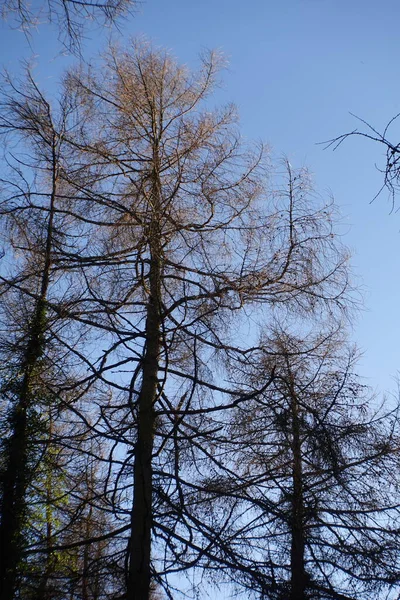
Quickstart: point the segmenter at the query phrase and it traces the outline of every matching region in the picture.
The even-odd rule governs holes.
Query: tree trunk
[[[138,398],[138,420],[137,441],[135,451],[134,478],[134,496],[131,520],[130,557],[127,591],[127,600],[148,600],[150,596],[151,574],[151,562],[152,492],[152,460],[155,420],[154,403],[157,397],[159,358],[161,346],[161,290],[162,256],[160,220],[161,215],[160,186],[159,177],[155,166],[153,177],[152,202],[152,213],[148,237],[150,249],[149,286],[145,333],[146,341],[142,365],[142,383]]]
[[[13,600],[17,576],[17,567],[20,561],[21,531],[25,506],[24,500],[27,476],[26,470],[27,456],[27,398],[22,396],[15,408],[12,420],[12,436],[7,446],[8,459],[6,469],[3,477],[0,534],[0,597],[4,600]]]
[[[30,480],[29,469],[29,442],[28,411],[32,403],[32,387],[38,362],[43,353],[44,337],[46,325],[46,301],[50,278],[54,212],[57,186],[57,143],[54,137],[53,142],[53,176],[46,236],[45,252],[40,291],[29,328],[28,340],[21,369],[23,375],[21,383],[16,392],[16,401],[11,419],[11,435],[6,444],[5,458],[6,466],[3,477],[2,486],[2,495],[0,519],[0,596],[1,600],[13,600],[17,584],[18,573],[23,555],[22,531],[26,507],[26,490]]]
[[[305,563],[304,559],[305,547],[304,512],[302,462],[302,454],[300,434],[300,420],[298,403],[295,391],[291,388],[292,407],[291,405],[292,421],[293,467],[292,475],[293,483],[292,512],[291,519],[291,585],[290,600],[306,600],[306,595],[307,577],[305,569]]]
[[[1,509],[0,538],[1,557],[0,576],[0,596],[2,600],[13,600],[17,579],[18,570],[22,557],[21,542],[22,527],[24,521],[26,489],[29,481],[28,468],[28,447],[29,443],[27,414],[30,406],[32,378],[34,373],[34,369],[42,350],[41,339],[42,335],[41,328],[43,307],[43,303],[39,299],[31,332],[31,336],[27,348],[25,356],[24,374],[11,422],[12,433],[6,447],[6,467],[3,479],[3,489]]]

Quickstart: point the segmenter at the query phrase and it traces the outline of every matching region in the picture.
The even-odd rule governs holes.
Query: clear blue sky
[[[348,111],[353,112],[380,128],[400,109],[399,38],[400,6],[398,0],[302,0],[146,0],[140,6],[136,16],[123,25],[122,37],[145,35],[161,46],[171,49],[180,61],[194,65],[199,52],[205,48],[220,48],[228,58],[230,65],[218,94],[218,101],[233,101],[240,108],[242,133],[248,138],[262,139],[271,145],[276,156],[286,152],[294,166],[307,165],[314,174],[316,186],[322,193],[331,191],[342,212],[344,241],[352,249],[354,270],[364,287],[365,307],[354,329],[354,338],[365,353],[360,369],[373,386],[395,391],[394,377],[400,368],[398,345],[400,329],[399,297],[400,213],[389,215],[390,204],[385,193],[373,205],[369,204],[380,184],[380,176],[373,167],[381,155],[381,149],[365,142],[350,140],[333,153],[315,144],[358,126]],[[17,69],[18,59],[36,56],[38,78],[50,87],[58,79],[63,68],[72,62],[70,57],[56,56],[60,48],[51,27],[41,27],[32,35],[32,49],[28,46],[22,33],[2,24],[0,28],[0,62],[11,70]],[[86,44],[87,57],[101,48],[106,38],[104,31],[96,30]]]

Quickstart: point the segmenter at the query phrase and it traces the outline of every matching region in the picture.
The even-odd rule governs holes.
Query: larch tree
[[[354,353],[345,348],[342,334],[331,332],[299,337],[277,328],[274,335],[266,337],[253,365],[254,385],[274,364],[275,374],[272,385],[260,396],[236,410],[227,447],[237,448],[236,481],[216,480],[215,492],[241,500],[242,518],[238,509],[236,535],[232,532],[234,543],[245,546],[258,578],[249,579],[247,585],[265,598],[299,600],[314,598],[336,600],[353,600],[393,597],[399,584],[398,572],[400,556],[398,538],[400,500],[398,486],[392,474],[398,470],[399,419],[397,406],[387,411],[374,407],[368,396],[369,391],[354,374]]]
[[[2,173],[0,210],[2,222],[1,234],[3,253],[0,278],[1,342],[1,385],[3,426],[1,447],[0,528],[1,559],[0,578],[1,598],[13,600],[23,578],[25,550],[36,537],[31,517],[38,499],[35,489],[41,479],[50,495],[55,491],[45,473],[55,469],[54,458],[57,453],[52,440],[58,428],[56,420],[65,407],[69,396],[62,393],[63,386],[71,385],[72,370],[69,349],[61,341],[66,338],[73,345],[75,337],[71,332],[69,318],[60,314],[59,306],[68,290],[67,282],[62,283],[53,261],[55,255],[62,250],[68,228],[66,216],[59,212],[62,195],[63,138],[72,105],[65,96],[60,103],[59,110],[54,114],[49,103],[38,89],[32,77],[28,75],[23,85],[18,85],[8,77],[4,78],[0,106],[0,132],[5,140],[5,159]],[[54,507],[42,496],[48,529],[47,542],[51,543],[51,512]]]
[[[329,206],[316,207],[307,197],[307,174],[293,171],[288,163],[285,194],[268,192],[262,148],[250,152],[239,138],[234,108],[212,111],[206,101],[214,86],[218,63],[216,55],[206,56],[201,73],[192,74],[164,52],[136,42],[125,52],[113,49],[99,71],[72,72],[65,81],[79,98],[78,109],[80,128],[69,141],[76,152],[69,182],[80,193],[80,218],[92,227],[89,247],[75,259],[83,271],[88,292],[74,310],[81,316],[90,313],[93,326],[106,329],[111,343],[93,366],[93,376],[99,375],[119,392],[119,401],[102,414],[108,434],[120,439],[109,461],[118,463],[124,447],[126,459],[115,473],[112,495],[116,514],[126,514],[127,494],[131,496],[130,535],[128,548],[127,599],[148,599],[152,579],[161,583],[168,571],[192,568],[210,560],[232,564],[231,550],[224,552],[216,535],[197,518],[188,500],[195,484],[191,480],[199,462],[212,463],[212,455],[201,450],[222,426],[216,417],[230,405],[246,401],[248,391],[224,371],[225,356],[242,361],[248,346],[236,341],[241,315],[277,309],[318,312],[326,318],[345,307],[348,296],[347,257],[333,235]],[[259,387],[268,388],[271,373]]]
[[[20,236],[30,241],[17,247],[24,266],[35,262],[40,283],[45,277],[41,260],[47,256],[45,297],[34,284],[28,268],[22,274],[12,262],[14,273],[1,273],[6,294],[29,300],[34,309],[44,302],[46,330],[39,330],[47,345],[54,339],[80,375],[70,380],[60,371],[57,401],[66,413],[55,415],[51,447],[64,456],[74,456],[64,479],[72,484],[74,464],[99,474],[97,481],[62,488],[73,500],[63,509],[54,495],[41,505],[57,512],[62,525],[48,528],[52,535],[38,535],[26,549],[21,542],[12,569],[14,581],[21,556],[68,554],[78,567],[53,568],[50,561],[39,582],[51,592],[51,580],[63,579],[61,594],[66,594],[69,570],[72,595],[146,600],[159,589],[172,598],[170,574],[201,569],[256,573],[246,560],[247,549],[226,534],[232,530],[234,509],[217,522],[207,517],[214,512],[214,494],[205,488],[204,477],[231,469],[232,462],[224,444],[231,413],[266,393],[276,377],[271,364],[257,385],[249,384],[245,363],[258,349],[257,333],[245,334],[251,323],[271,323],[274,315],[317,315],[321,323],[345,311],[349,303],[348,258],[333,231],[334,206],[313,199],[306,171],[283,165],[283,181],[274,188],[262,147],[250,148],[240,139],[235,108],[210,109],[210,99],[221,60],[213,54],[204,57],[201,72],[192,74],[165,52],[134,42],[127,51],[111,50],[99,69],[74,70],[64,78],[59,120],[50,119],[50,105],[30,78],[27,92],[15,85],[4,103],[3,129],[25,137],[17,185],[4,182],[3,218],[14,220]],[[50,236],[49,251],[31,243],[30,229],[35,223]],[[17,498],[25,507],[28,482],[24,480]],[[25,450],[23,473],[34,476]],[[121,589],[114,585],[115,573],[126,576]],[[28,396],[32,412],[39,408],[38,397]],[[49,357],[44,374],[51,373],[57,362]],[[62,425],[67,414],[73,426],[69,434]],[[104,533],[95,528],[93,514],[103,523]],[[49,474],[43,460],[36,476]],[[20,540],[22,520],[13,528]],[[5,440],[13,440],[14,428],[10,427]],[[39,106],[30,125],[31,107]],[[13,543],[5,537],[5,552]],[[52,161],[53,139],[57,161]],[[57,226],[49,226],[53,214]]]

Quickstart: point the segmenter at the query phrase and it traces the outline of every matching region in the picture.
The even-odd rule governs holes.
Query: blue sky
[[[207,48],[217,48],[223,51],[230,63],[216,96],[216,102],[233,101],[239,108],[243,136],[263,140],[272,147],[275,157],[285,153],[294,166],[308,166],[314,175],[315,185],[322,194],[331,192],[341,209],[343,240],[352,250],[354,271],[364,290],[365,307],[354,326],[353,337],[365,353],[359,370],[373,386],[395,391],[394,377],[400,368],[398,341],[400,330],[399,299],[400,213],[389,214],[391,206],[385,193],[371,205],[371,201],[380,185],[380,177],[373,165],[381,160],[382,150],[366,141],[350,139],[334,153],[316,144],[358,126],[349,112],[355,113],[380,129],[400,109],[399,36],[400,4],[393,0],[384,0],[379,4],[374,0],[288,0],[284,1],[260,0],[145,0],[139,7],[136,16],[123,24],[120,38],[145,35],[158,45],[169,48],[181,62],[195,66],[199,52]],[[3,23],[0,27],[0,62],[12,71],[18,69],[18,59],[35,57],[37,78],[51,89],[63,70],[73,59],[61,55],[57,37],[51,27],[43,26],[33,33],[30,48],[22,33]],[[108,33],[98,29],[92,31],[85,45],[86,56],[95,55],[105,44]]]

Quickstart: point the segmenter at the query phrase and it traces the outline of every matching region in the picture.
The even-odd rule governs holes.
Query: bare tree
[[[203,441],[215,435],[215,420],[207,417],[225,409],[228,403],[244,401],[248,394],[236,383],[220,385],[210,371],[223,368],[223,355],[243,357],[247,347],[234,342],[237,319],[246,309],[284,306],[284,311],[318,311],[326,317],[345,306],[347,289],[347,259],[333,239],[329,208],[316,209],[305,195],[308,183],[305,173],[293,172],[287,163],[288,178],[284,192],[269,193],[265,184],[265,169],[261,151],[248,152],[239,139],[233,107],[217,112],[201,106],[213,88],[218,62],[215,56],[206,57],[202,73],[192,75],[165,53],[137,43],[126,52],[112,50],[100,74],[71,74],[66,82],[80,96],[80,131],[70,142],[81,156],[72,177],[81,184],[82,218],[97,226],[95,251],[79,257],[92,298],[91,314],[107,316],[110,333],[114,330],[113,342],[99,361],[101,368],[114,373],[133,365],[129,384],[119,383],[123,399],[108,416],[108,424],[127,449],[123,470],[117,475],[113,499],[122,499],[128,486],[133,486],[127,593],[129,599],[148,599],[151,577],[175,568],[189,568],[217,554],[212,529],[207,530],[187,509],[185,495],[190,488],[188,465],[198,463]],[[165,547],[154,545],[151,567],[151,530]],[[130,457],[134,457],[132,485],[128,483],[132,468]],[[156,567],[158,556],[165,559]]]
[[[60,226],[53,229],[50,263],[55,295],[46,298],[47,322],[65,324],[74,342],[57,332],[56,341],[79,366],[79,381],[60,380],[58,391],[75,398],[67,403],[71,420],[83,425],[75,436],[59,432],[52,445],[74,449],[77,464],[83,461],[78,436],[103,444],[103,452],[96,460],[104,466],[102,494],[76,494],[76,511],[64,511],[75,537],[68,540],[62,527],[50,538],[38,538],[24,553],[29,556],[80,549],[83,568],[77,575],[83,593],[89,594],[88,573],[100,573],[100,581],[105,582],[111,567],[126,576],[126,598],[146,600],[157,585],[171,598],[169,573],[197,568],[235,570],[256,576],[254,569],[243,559],[244,548],[225,536],[232,526],[229,514],[217,526],[201,515],[210,505],[210,495],[204,496],[204,475],[232,464],[223,445],[228,414],[265,393],[274,379],[273,364],[257,386],[249,385],[245,363],[259,345],[256,333],[245,339],[249,323],[271,321],[274,314],[283,312],[288,318],[308,314],[325,321],[346,310],[348,303],[347,253],[340,246],[333,232],[334,206],[313,199],[306,172],[284,164],[282,181],[269,185],[262,148],[247,148],[240,139],[234,107],[212,111],[206,101],[214,86],[220,61],[216,55],[205,56],[200,73],[191,74],[163,51],[156,51],[145,44],[133,44],[127,52],[112,50],[100,71],[76,71],[65,77],[61,107],[68,118],[49,124],[49,105],[31,79],[28,92],[14,86],[2,125],[8,130],[18,131],[20,121],[14,116],[24,114],[22,130],[28,145],[33,143],[41,161],[25,160],[17,176],[37,182],[38,166],[45,164],[49,173],[49,139],[60,140],[54,213]],[[51,214],[39,189],[19,195],[18,186],[7,188],[4,213],[15,219],[19,229]],[[113,516],[114,528],[106,518],[105,534],[78,525],[91,506]],[[22,285],[18,276],[2,275],[7,290],[37,302],[40,297],[28,280]],[[107,540],[115,556],[108,552],[89,569],[95,546]],[[40,98],[44,103],[30,125],[28,108]],[[22,250],[29,254],[31,243]]]
[[[3,18],[9,18],[12,26],[20,28],[29,36],[32,29],[44,22],[55,23],[59,33],[59,37],[65,47],[79,53],[81,45],[82,38],[90,23],[99,26],[106,26],[117,25],[122,15],[132,13],[136,5],[136,0],[84,0],[80,1],[74,0],[45,0],[38,4],[15,0],[1,0],[0,7]]]
[[[65,336],[73,344],[68,318],[51,308],[66,297],[52,260],[65,241],[66,218],[57,211],[61,202],[63,141],[71,105],[66,97],[61,101],[58,114],[54,114],[49,103],[40,92],[29,74],[25,83],[17,88],[10,78],[4,79],[0,107],[0,131],[13,151],[8,153],[1,183],[1,202],[3,262],[0,276],[1,352],[1,393],[3,401],[3,411],[0,535],[2,557],[0,575],[1,596],[5,599],[14,598],[23,576],[23,562],[29,539],[37,537],[30,529],[32,508],[39,501],[35,490],[41,480],[48,492],[42,498],[47,526],[46,544],[52,544],[51,494],[53,477],[48,459],[54,452],[54,419],[60,416],[68,397],[62,393],[62,387],[70,385],[72,373],[68,350],[60,341]],[[51,568],[49,560],[45,569]]]
[[[356,117],[362,124],[363,130],[355,129],[323,143],[327,149],[332,147],[335,151],[346,139],[353,137],[361,137],[376,143],[382,147],[385,153],[385,158],[382,166],[377,166],[378,171],[382,173],[383,177],[383,183],[381,187],[377,192],[372,200],[375,200],[386,187],[390,195],[392,202],[392,210],[395,206],[395,198],[399,188],[400,178],[400,143],[391,140],[389,136],[391,129],[396,123],[400,117],[400,112],[389,121],[382,131],[377,130],[373,126],[363,119]]]
[[[264,346],[253,366],[254,385],[275,364],[274,382],[262,395],[235,411],[230,437],[225,441],[233,456],[236,448],[237,460],[232,468],[237,480],[227,477],[215,480],[215,492],[236,499],[236,531],[231,531],[232,543],[247,547],[247,562],[252,565],[258,577],[249,577],[247,585],[265,598],[299,600],[310,598],[349,600],[391,597],[398,587],[399,550],[398,535],[400,500],[393,474],[398,468],[399,421],[397,408],[387,411],[374,409],[368,398],[368,389],[360,383],[353,370],[355,355],[347,351],[337,333],[299,338],[278,329],[274,336],[264,339]],[[247,580],[243,574],[237,576],[242,582]],[[211,491],[213,483],[211,479],[208,484]]]

